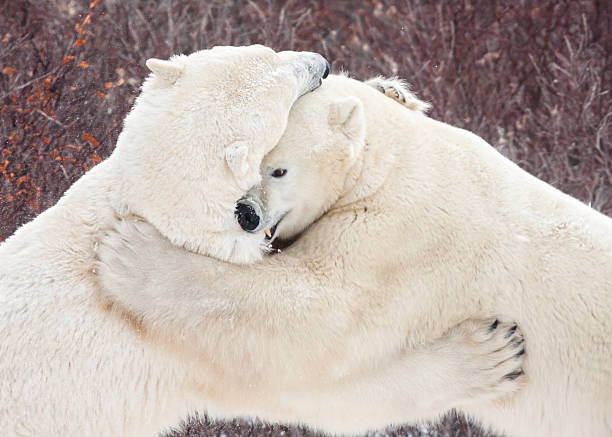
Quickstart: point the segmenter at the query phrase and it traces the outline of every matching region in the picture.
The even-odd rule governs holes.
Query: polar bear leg
[[[420,100],[409,89],[408,84],[404,81],[396,77],[388,78],[382,76],[378,76],[368,80],[365,83],[401,104],[409,109],[422,112],[427,112],[431,106],[430,104]]]
[[[446,336],[439,340],[433,349],[442,355],[437,359],[446,358],[448,363],[455,363],[454,370],[448,369],[448,374],[452,379],[444,389],[447,393],[453,391],[448,388],[453,387],[456,391],[457,398],[452,400],[454,405],[464,405],[478,403],[502,398],[513,393],[519,389],[526,379],[522,366],[525,358],[525,348],[523,335],[516,323],[504,323],[496,319],[472,319],[464,322],[452,328]]]
[[[522,364],[525,357],[522,334],[516,324],[499,322],[495,319],[468,320],[452,328],[448,333],[428,346],[415,350],[407,350],[392,360],[375,368],[348,375],[334,384],[318,386],[307,392],[284,393],[281,405],[290,405],[299,411],[298,421],[330,433],[345,434],[361,433],[365,430],[385,427],[389,425],[435,420],[453,408],[461,408],[465,406],[484,406],[505,398],[519,389],[525,381]],[[271,418],[283,421],[284,417],[275,411],[267,411]]]
[[[520,330],[515,324],[499,322],[495,319],[468,320],[450,329],[445,335],[418,349],[408,349],[373,368],[350,373],[335,383],[314,386],[307,392],[300,390],[284,393],[282,405],[290,405],[300,412],[298,418],[273,409],[260,410],[261,417],[279,421],[297,421],[332,432],[351,433],[395,423],[433,419],[452,408],[479,406],[505,398],[515,392],[525,383],[526,377],[522,370],[525,353],[523,338]],[[115,229],[109,229],[101,239],[97,252],[98,259],[97,272],[103,289],[120,289],[128,307],[138,307],[140,301],[151,302],[147,297],[166,293],[170,290],[192,290],[194,295],[200,296],[199,288],[211,290],[216,283],[211,276],[218,276],[217,270],[211,267],[211,259],[187,253],[164,240],[153,227],[143,221],[126,220],[116,223]],[[252,274],[248,266],[240,266],[232,270],[229,264],[220,284],[228,289],[240,289],[242,282],[252,282]],[[173,308],[183,308],[190,305],[189,301],[181,303],[181,296],[177,294],[170,301]],[[297,271],[282,281],[301,276]],[[289,287],[299,287],[298,282]]]
[[[354,431],[337,420],[341,417],[362,417],[361,423],[355,423],[355,430],[413,421],[432,420],[453,408],[484,404],[503,399],[515,392],[525,383],[526,377],[522,369],[525,353],[523,335],[515,323],[503,323],[495,319],[478,320],[468,320],[454,327],[443,337],[424,348],[405,352],[395,360],[373,372],[353,378],[347,377],[342,384],[333,385],[322,392],[312,393],[312,420],[324,429],[342,433]],[[304,414],[309,409],[307,404],[301,410]]]

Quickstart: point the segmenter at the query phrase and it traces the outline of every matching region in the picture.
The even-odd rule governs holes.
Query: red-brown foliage
[[[16,228],[56,202],[63,192],[81,175],[112,152],[124,116],[132,104],[145,73],[144,62],[148,57],[166,57],[218,45],[266,44],[274,48],[317,51],[329,58],[334,71],[345,70],[361,80],[378,74],[397,75],[410,81],[419,95],[434,104],[431,116],[477,133],[526,170],[608,214],[612,214],[612,101],[610,94],[612,67],[611,5],[606,0],[543,0],[536,3],[520,0],[430,2],[423,0],[386,1],[312,0],[223,1],[176,0],[144,1],[10,0],[0,4],[0,241],[13,233]],[[309,435],[304,430],[244,423],[214,424],[193,421],[174,435]],[[397,435],[479,436],[481,432],[462,419],[451,415],[438,428],[404,428]]]

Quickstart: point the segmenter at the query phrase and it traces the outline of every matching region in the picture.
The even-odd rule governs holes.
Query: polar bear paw
[[[459,347],[460,354],[466,359],[460,369],[459,379],[464,385],[464,393],[468,395],[465,400],[465,404],[477,401],[502,399],[518,390],[527,381],[523,366],[526,357],[524,339],[521,331],[516,323],[505,323],[495,319],[484,320],[468,320],[458,325],[449,332],[451,343]],[[467,355],[462,354],[467,351]]]
[[[158,271],[172,271],[166,263],[176,260],[177,252],[181,255],[184,251],[176,248],[151,225],[147,222],[135,216],[127,218],[117,219],[110,228],[103,229],[94,242],[94,251],[95,265],[93,272],[97,277],[104,295],[115,293],[119,289],[125,294],[149,287],[157,286],[159,281],[155,280]]]
[[[396,77],[388,78],[379,76],[364,82],[368,85],[376,89],[385,95],[391,98],[409,109],[422,112],[427,112],[430,108],[431,105],[418,99],[410,90],[406,82]]]

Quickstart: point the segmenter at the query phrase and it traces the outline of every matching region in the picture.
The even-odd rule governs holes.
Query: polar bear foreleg
[[[353,375],[323,390],[314,390],[300,408],[302,413],[312,417],[307,420],[327,430],[343,433],[359,431],[395,424],[435,419],[451,409],[484,404],[503,399],[513,394],[525,383],[526,378],[522,368],[525,352],[523,337],[516,324],[500,322],[496,319],[468,320],[454,327],[445,335],[428,346],[415,350],[408,350],[386,364],[358,375]]]
[[[351,433],[392,424],[434,419],[450,409],[486,405],[511,396],[524,384],[526,377],[521,369],[526,356],[522,333],[516,324],[499,322],[495,319],[473,320],[469,319],[453,327],[442,336],[419,348],[407,348],[392,356],[382,357],[376,366],[365,367],[363,363],[348,363],[351,369],[345,376],[320,384],[311,379],[309,390],[296,388],[283,394],[276,406],[255,405],[262,408],[257,413],[263,418],[278,421],[296,421],[334,432]],[[239,290],[252,280],[252,270],[261,267],[224,265],[220,280],[217,261],[188,252],[171,244],[146,222],[137,220],[125,220],[116,223],[115,228],[106,230],[97,250],[98,262],[96,270],[102,290],[112,299],[134,310],[136,314],[173,314],[179,319],[186,310],[188,315],[201,316],[202,298],[217,287],[222,290],[219,298],[231,290]],[[273,282],[290,282],[300,275],[300,269],[279,279],[280,271],[275,271]],[[189,326],[188,317],[181,327]],[[292,287],[299,287],[302,282],[296,282]],[[170,330],[166,321],[163,327]],[[169,299],[158,297],[170,295]]]

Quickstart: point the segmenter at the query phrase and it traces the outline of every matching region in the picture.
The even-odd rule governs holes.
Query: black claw
[[[322,77],[323,77],[324,80],[328,75],[330,71],[330,66],[328,62],[326,60],[326,67]]]
[[[509,338],[515,333],[517,329],[517,325],[515,324],[510,328],[509,329],[504,338]]]
[[[514,380],[516,379],[524,373],[522,369],[519,369],[517,370],[505,375],[504,378],[510,380]]]
[[[489,327],[489,332],[490,332],[494,331],[497,327],[499,322],[496,318],[495,320]]]
[[[524,353],[525,355],[525,348],[522,348],[515,356],[515,357],[519,357],[523,355]]]

